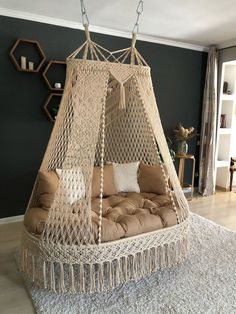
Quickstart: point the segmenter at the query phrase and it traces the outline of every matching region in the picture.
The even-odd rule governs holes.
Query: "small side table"
[[[195,165],[195,159],[194,155],[189,154],[183,155],[176,154],[176,158],[179,159],[178,168],[178,176],[180,183],[180,184],[183,189],[186,188],[190,188],[191,190],[191,194],[190,198],[187,199],[192,201],[194,189],[194,183]],[[185,161],[186,161],[188,160],[192,161],[192,172],[191,183],[184,183],[185,165]]]

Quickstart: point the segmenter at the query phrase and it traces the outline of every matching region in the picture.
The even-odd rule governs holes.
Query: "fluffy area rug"
[[[190,237],[190,249],[188,257],[179,265],[173,268],[164,270],[153,274],[149,277],[136,282],[127,283],[108,293],[85,295],[56,294],[41,290],[33,286],[29,281],[25,280],[26,286],[31,296],[36,312],[42,314],[109,314],[149,314],[160,313],[171,314],[182,313],[211,314],[215,313],[230,314],[236,313],[236,233],[232,232],[197,215],[192,214],[191,220]]]

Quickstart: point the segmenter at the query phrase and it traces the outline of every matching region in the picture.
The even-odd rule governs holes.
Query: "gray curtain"
[[[216,136],[217,107],[217,75],[218,53],[217,49],[214,47],[209,48],[208,58],[206,76],[204,92],[202,112],[201,138],[200,143],[200,155],[199,178],[199,192],[204,196],[208,196],[214,194],[215,190],[215,158]]]

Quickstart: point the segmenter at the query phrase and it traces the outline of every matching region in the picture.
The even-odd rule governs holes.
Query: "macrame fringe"
[[[73,294],[76,293],[75,281],[74,268],[72,264],[69,264],[69,292]]]
[[[72,294],[77,293],[88,293],[108,291],[127,281],[132,280],[136,281],[143,277],[148,276],[152,273],[160,269],[173,266],[180,262],[186,256],[188,244],[187,237],[184,237],[177,241],[137,253],[135,256],[131,255],[99,264],[67,264],[45,261],[36,256],[32,255],[29,249],[23,248],[21,252],[21,270],[37,285],[43,288],[62,293],[68,292]]]

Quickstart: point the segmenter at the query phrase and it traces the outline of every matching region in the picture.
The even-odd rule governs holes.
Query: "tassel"
[[[158,251],[156,247],[154,249],[154,271],[157,271],[158,269]]]
[[[142,277],[142,265],[141,267],[142,259],[142,253],[139,253],[137,256],[137,264],[136,269],[137,267],[137,273],[138,279]]]
[[[150,272],[152,273],[154,268],[153,261],[154,263],[153,249],[150,249]]]
[[[64,276],[64,268],[63,263],[60,262],[59,264],[60,266],[60,279],[59,284],[60,282],[60,290],[63,294],[66,290],[65,291]]]
[[[102,291],[103,293],[104,289],[104,278],[103,274],[104,270],[103,268],[103,264],[98,264],[98,290]]]
[[[115,278],[116,276],[116,285],[117,287],[120,283],[120,262],[121,261],[117,260],[116,266],[115,270],[116,268]]]
[[[165,266],[165,246],[164,244],[161,248],[161,253],[160,251],[161,257],[161,264],[160,262],[161,268],[164,268]]]
[[[176,259],[175,247],[174,243],[171,243],[170,246],[171,252],[169,260],[170,265],[169,263],[170,268],[174,263],[175,265]]]
[[[35,262],[33,254],[31,257],[32,269],[32,280],[34,283],[35,279]]]
[[[91,294],[94,290],[94,283],[93,268],[93,264],[90,264],[89,267],[89,276],[90,280],[89,285],[89,290]]]
[[[108,272],[109,284],[109,288],[113,288],[113,283],[112,268],[112,262],[108,262]]]
[[[21,252],[21,271],[25,272],[26,269],[25,264],[25,252],[24,254],[25,249],[22,249]]]
[[[123,262],[121,257],[119,260],[119,273],[120,283],[124,282],[124,273],[122,268]]]
[[[43,261],[43,276],[44,284],[44,288],[47,289],[47,285],[46,270],[46,263],[47,262]]]
[[[55,277],[54,268],[54,264],[55,263],[51,262],[50,267],[50,275],[51,287],[51,291],[52,289],[55,293],[56,292],[55,283]]]
[[[120,94],[119,105],[119,109],[121,110],[125,109],[126,105],[125,100],[126,102],[125,97],[125,88],[123,83],[121,81],[120,84]]]
[[[124,279],[125,281],[128,280],[128,264],[127,257],[125,257],[124,260]]]
[[[145,276],[147,271],[146,258],[146,253],[144,250],[142,253],[142,276]]]
[[[135,256],[133,256],[131,257],[132,265],[132,276],[134,280],[136,280],[136,276],[135,265]]]
[[[144,250],[141,254],[140,261],[141,265],[141,269],[142,277],[144,277],[146,273],[145,268],[145,254]]]
[[[82,262],[80,265],[80,292],[85,292],[84,277],[84,268]]]
[[[69,271],[70,285],[69,292],[72,293],[76,293],[75,282],[74,273],[74,269],[72,264],[69,264]]]
[[[24,260],[25,270],[27,274],[28,276],[29,274],[28,259],[28,252],[26,248],[24,251]]]
[[[179,254],[180,256],[179,251],[179,243],[178,241],[175,245],[175,264],[177,264],[179,259]]]

